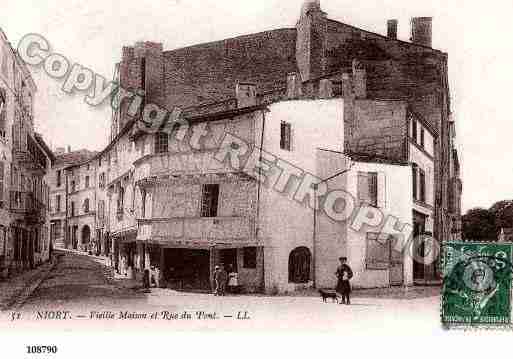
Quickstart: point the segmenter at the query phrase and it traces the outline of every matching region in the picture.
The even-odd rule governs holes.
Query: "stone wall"
[[[354,100],[353,105],[353,118],[347,118],[345,130],[346,134],[345,149],[350,152],[363,154],[374,155],[400,161],[407,161],[407,136],[408,130],[406,114],[406,104],[401,101]]]

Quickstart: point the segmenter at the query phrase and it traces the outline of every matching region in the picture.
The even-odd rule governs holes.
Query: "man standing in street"
[[[223,267],[224,266],[216,266],[215,269],[214,276],[215,288],[214,295],[220,296],[224,296],[225,292],[225,289],[227,281],[227,274]]]
[[[347,264],[347,257],[339,257],[340,265],[337,269],[336,275],[338,279],[336,290],[336,292],[340,294],[342,298],[340,304],[345,304],[350,305],[350,295],[351,291],[350,280],[352,279],[353,275],[352,269]]]

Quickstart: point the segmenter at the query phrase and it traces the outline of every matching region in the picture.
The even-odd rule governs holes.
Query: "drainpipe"
[[[68,212],[69,208],[68,207],[68,177],[67,168],[63,168],[63,173],[65,177],[65,226],[64,233],[65,237],[64,239],[65,243],[64,244],[65,248],[68,249],[67,246],[69,245],[70,235],[69,231]]]
[[[260,230],[259,226],[260,222],[260,200],[261,182],[257,180],[257,203],[256,226],[256,232],[255,234],[257,238]],[[259,159],[261,162],[262,156],[264,142],[265,126],[266,121],[265,109],[262,112],[262,129],[260,143],[260,154]],[[262,254],[262,267],[264,287],[265,292],[265,247]],[[261,167],[259,167],[258,172],[260,177],[261,173]]]
[[[315,289],[317,284],[316,275],[316,260],[317,228],[317,215],[318,195],[317,197],[318,186],[323,183],[325,183],[350,171],[354,164],[351,164],[348,169],[344,170],[329,177],[313,185],[314,191],[314,198],[313,221],[312,246],[312,254],[313,276],[313,285]]]

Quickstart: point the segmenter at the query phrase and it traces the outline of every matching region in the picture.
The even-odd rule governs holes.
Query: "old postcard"
[[[513,203],[510,184],[513,174],[504,160],[512,156],[509,90],[513,72],[508,62],[513,53],[508,26],[513,4],[495,0],[491,4],[443,2],[313,0],[211,1],[190,0],[158,1],[7,1],[0,16],[0,333],[15,335],[27,332],[88,334],[87,342],[106,333],[131,333],[213,332],[262,333],[340,333],[372,336],[413,333],[429,338],[490,329],[503,332],[512,328],[511,307],[513,239]],[[60,341],[25,340],[18,355],[28,358],[59,358]],[[84,346],[84,351],[97,356],[99,348]]]

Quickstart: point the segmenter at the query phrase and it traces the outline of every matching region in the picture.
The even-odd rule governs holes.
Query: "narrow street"
[[[184,293],[166,289],[152,288],[150,293],[144,293],[139,284],[130,280],[114,278],[112,272],[101,259],[73,253],[67,253],[58,257],[57,264],[25,302],[21,310],[24,320],[17,324],[29,328],[75,329],[78,321],[84,328],[112,330],[134,328],[142,329],[199,330],[207,329],[216,330],[222,329],[295,330],[313,329],[325,331],[368,330],[374,327],[378,332],[382,326],[407,330],[410,325],[415,325],[417,330],[439,328],[439,300],[435,290],[418,293],[418,289],[411,289],[406,300],[401,288],[383,295],[375,291],[355,291],[351,306],[339,305],[329,302],[324,304],[314,292],[299,294],[295,296],[278,296],[252,295],[216,297],[203,293]],[[42,320],[36,316],[50,311],[69,312],[68,320]],[[136,316],[142,313],[159,313],[159,320],[135,318],[119,320],[119,315],[126,312]],[[173,314],[181,315],[185,312],[192,315],[186,320],[178,320]],[[97,313],[109,313],[117,319],[96,317]],[[7,319],[1,319],[0,326],[6,323]]]
[[[126,286],[123,286],[123,280],[114,280],[112,270],[100,260],[96,258],[69,252],[58,256],[57,265],[49,275],[29,298],[25,304],[24,310],[35,310],[39,307],[51,310],[60,307],[86,308],[95,307],[119,307],[119,305],[131,305],[135,302],[144,302],[144,296]]]

